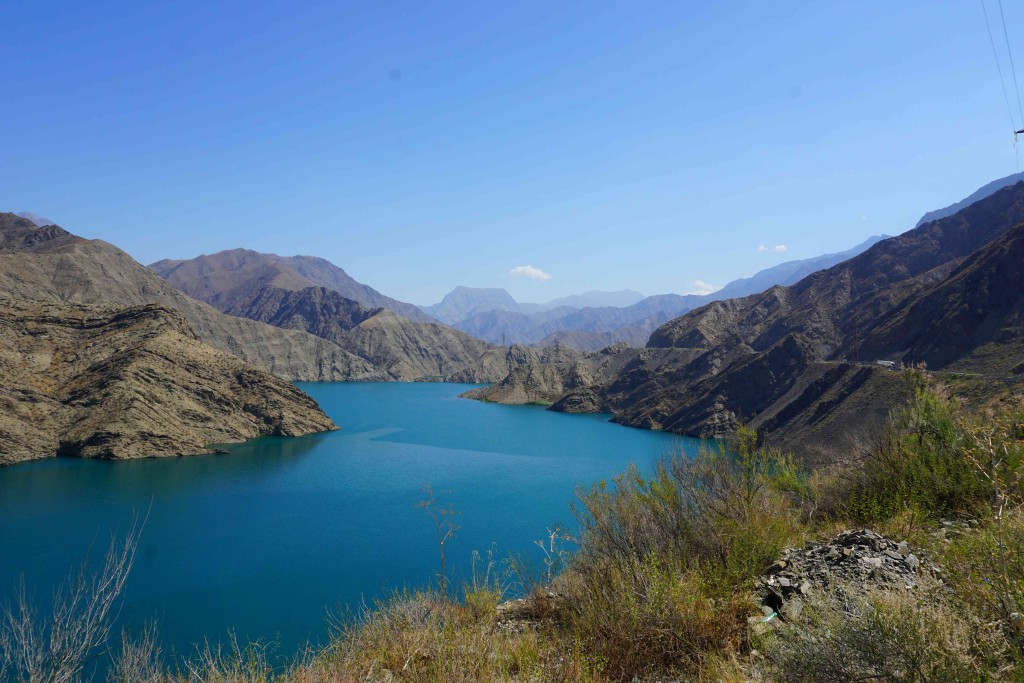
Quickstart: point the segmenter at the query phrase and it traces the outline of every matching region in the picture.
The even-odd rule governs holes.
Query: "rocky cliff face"
[[[0,465],[61,454],[114,459],[206,453],[208,444],[241,441],[261,435],[295,436],[337,429],[314,401],[291,384],[200,341],[181,314],[161,305],[144,305],[120,309],[64,303],[58,303],[0,300],[0,459]]]
[[[0,296],[18,300],[79,303],[126,307],[156,303],[180,311],[201,340],[285,379],[354,381],[386,379],[383,373],[332,343],[301,331],[280,329],[265,324],[223,314],[208,305],[181,293],[119,249],[105,242],[80,238],[54,225],[38,228],[30,221],[11,214],[0,213]]]
[[[784,445],[806,445],[815,441],[839,449],[847,449],[859,434],[876,426],[903,392],[897,374],[872,363],[879,358],[912,363],[924,360],[933,368],[952,367],[959,369],[1016,368],[1024,359],[1020,263],[1021,233],[1015,226],[1024,221],[1024,187],[1024,182],[1000,191],[953,216],[923,225],[901,236],[879,242],[859,256],[808,277],[790,287],[775,287],[751,297],[713,302],[663,325],[651,335],[647,348],[612,351],[546,367],[518,367],[502,382],[477,394],[479,398],[508,402],[555,399],[555,410],[614,410],[620,423],[702,436],[727,436],[741,419]]]

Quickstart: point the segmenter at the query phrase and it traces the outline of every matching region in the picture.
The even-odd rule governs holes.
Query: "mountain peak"
[[[149,265],[150,269],[189,295],[205,300],[213,292],[233,292],[232,296],[237,296],[239,287],[250,289],[255,286],[262,287],[271,284],[285,290],[300,290],[313,286],[324,287],[368,308],[386,308],[402,316],[418,322],[433,322],[432,318],[413,305],[387,297],[376,290],[355,280],[339,267],[321,257],[309,256],[283,256],[241,248],[235,248],[184,260],[162,260]]]
[[[49,225],[57,225],[54,221],[29,211],[15,213],[15,215],[28,220],[35,224],[38,227],[45,227]]]

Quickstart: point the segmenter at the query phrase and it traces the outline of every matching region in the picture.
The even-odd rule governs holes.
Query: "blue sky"
[[[360,280],[400,299],[431,304],[456,284],[505,287],[521,300],[543,300],[592,288],[685,293],[740,277],[782,261],[845,249],[873,234],[906,231],[923,212],[957,201],[988,181],[1017,171],[1008,118],[979,2],[818,2],[763,3],[340,2],[6,3],[0,9],[0,92],[0,210],[33,210],[84,236],[109,240],[145,263],[241,246],[284,254],[307,253],[329,258]],[[1024,87],[1024,5],[1006,2],[1006,21]],[[551,276],[545,280],[509,274],[527,264]],[[986,0],[997,29],[999,6]]]

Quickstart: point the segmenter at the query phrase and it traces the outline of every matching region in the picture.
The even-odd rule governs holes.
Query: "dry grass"
[[[852,586],[845,592],[854,597],[845,598],[842,586],[837,593],[819,596],[810,601],[797,620],[789,622],[759,642],[765,660],[757,668],[759,677],[768,680],[803,681],[819,683],[847,683],[851,681],[872,681],[898,683],[955,682],[965,683],[986,680],[1010,680],[1015,668],[1007,658],[1007,645],[999,630],[953,608],[942,594],[929,597],[924,589],[916,593],[872,591],[860,596],[860,587]]]

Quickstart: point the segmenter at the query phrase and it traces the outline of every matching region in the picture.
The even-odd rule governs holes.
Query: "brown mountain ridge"
[[[504,349],[437,322],[422,313],[430,322],[411,319],[389,308],[369,308],[334,289],[317,284],[308,278],[311,263],[318,263],[323,281],[327,262],[311,257],[283,257],[236,248],[186,261],[162,261],[152,265],[153,270],[183,292],[203,300],[224,313],[267,323],[278,327],[305,331],[335,344],[371,365],[391,380],[450,380],[457,377],[465,381],[498,381],[507,374],[509,356]]]
[[[77,303],[119,307],[159,304],[180,312],[202,341],[289,380],[378,380],[387,378],[369,364],[327,341],[299,331],[291,331],[221,313],[212,307],[180,292],[113,245],[99,240],[84,239],[53,225],[39,229],[30,221],[8,213],[0,213],[0,296],[18,300]]]

